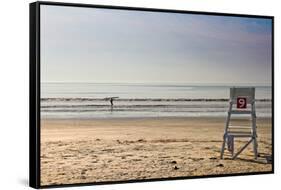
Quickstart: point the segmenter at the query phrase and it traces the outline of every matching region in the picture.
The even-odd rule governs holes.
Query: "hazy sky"
[[[250,18],[183,14],[179,14],[103,9],[68,7],[41,5],[41,82],[140,82],[163,83],[167,82],[176,83],[217,83],[238,84],[242,83],[261,84],[271,84],[271,20]]]

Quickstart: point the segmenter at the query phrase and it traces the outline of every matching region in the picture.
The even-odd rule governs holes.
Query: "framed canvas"
[[[143,8],[48,2],[35,2],[30,4],[30,186],[36,188],[164,180],[274,173],[274,168],[274,25],[273,16],[250,15]]]

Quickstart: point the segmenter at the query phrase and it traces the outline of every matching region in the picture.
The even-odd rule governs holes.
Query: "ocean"
[[[221,85],[199,85],[177,84],[155,84],[101,83],[41,83],[41,118],[70,119],[112,118],[130,118],[153,117],[225,117],[228,108],[229,88],[233,86]],[[271,93],[272,91],[270,86],[256,86],[256,105],[257,117],[271,117]],[[113,100],[113,107],[107,97],[119,97]]]

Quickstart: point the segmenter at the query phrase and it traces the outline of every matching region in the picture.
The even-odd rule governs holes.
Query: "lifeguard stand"
[[[223,142],[221,150],[221,159],[223,159],[225,147],[227,143],[227,148],[231,153],[233,159],[235,159],[249,144],[253,143],[254,156],[256,160],[258,156],[257,145],[256,119],[255,104],[255,88],[251,87],[250,88],[242,87],[238,88],[234,87],[230,89],[230,96],[229,107],[223,138]],[[232,114],[245,114],[249,116],[251,122],[250,126],[234,126],[230,125],[231,119]],[[249,138],[245,145],[243,146],[234,154],[234,142],[235,138]],[[233,106],[236,105],[236,109],[235,106]]]

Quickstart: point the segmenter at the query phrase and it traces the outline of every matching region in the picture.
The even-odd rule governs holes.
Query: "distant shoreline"
[[[246,87],[250,86],[257,87],[272,87],[272,84],[268,84],[254,83],[238,83],[234,84],[228,83],[193,83],[175,82],[96,82],[88,81],[82,82],[66,81],[68,82],[62,81],[52,81],[48,82],[44,81],[41,81],[41,84],[98,84],[123,85],[121,84],[128,85],[169,85],[188,86],[192,86],[196,87],[200,86],[221,87],[230,87],[239,86]]]
[[[186,98],[119,98],[114,100],[115,101],[169,101],[185,101],[190,102],[188,101],[213,102],[226,102],[230,100],[226,98]],[[71,98],[64,98],[58,97],[60,98],[41,98],[41,101],[105,101],[104,98],[81,98],[75,97]],[[273,100],[265,98],[263,99],[256,99],[257,102],[269,102]]]
[[[220,120],[221,121],[225,121],[226,117],[222,116],[188,116],[184,117],[180,116],[172,116],[154,117],[155,116],[148,117],[142,116],[140,117],[112,117],[104,118],[106,117],[88,118],[49,118],[45,117],[41,118],[41,120],[42,122],[47,121],[80,121],[78,120],[85,121],[127,121],[132,121],[156,120],[160,120],[164,121],[167,120],[171,121],[176,120],[174,121],[183,120],[189,120],[191,121],[200,119],[202,121],[216,121]],[[272,120],[272,117],[257,117],[257,120],[264,121],[268,121]],[[242,118],[238,118],[235,120],[239,120]]]

